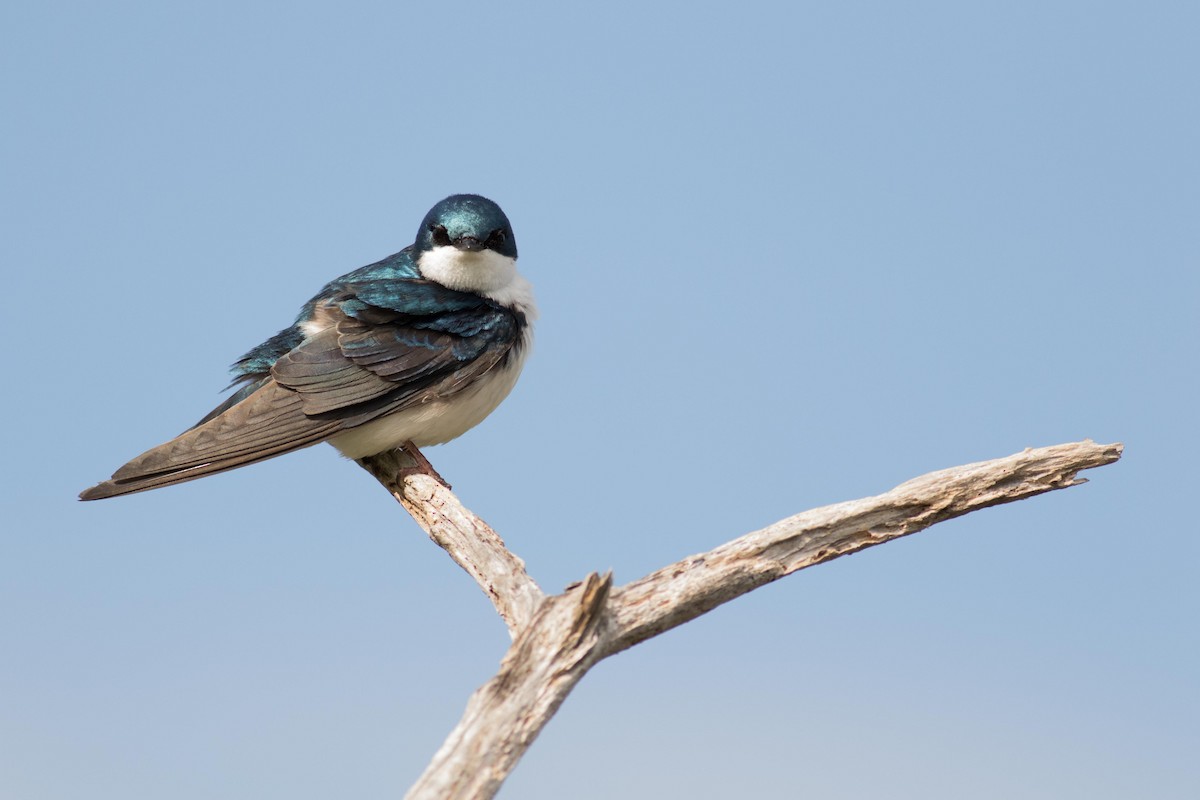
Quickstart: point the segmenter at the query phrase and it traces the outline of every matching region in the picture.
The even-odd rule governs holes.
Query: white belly
[[[411,440],[418,448],[440,444],[458,437],[485,419],[510,393],[520,374],[529,347],[528,332],[524,344],[505,366],[494,368],[468,388],[447,399],[400,411],[334,435],[327,440],[348,458],[356,459],[393,449]]]

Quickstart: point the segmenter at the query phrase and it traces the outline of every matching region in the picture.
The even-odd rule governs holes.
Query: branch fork
[[[924,530],[933,524],[984,508],[1084,483],[1076,473],[1118,461],[1124,446],[1085,441],[1027,450],[1004,458],[950,468],[912,479],[881,495],[813,509],[742,536],[703,554],[690,556],[625,585],[614,588],[611,574],[591,574],[558,595],[546,596],[526,572],[524,563],[481,518],[464,508],[445,483],[405,450],[392,451],[358,461],[402,504],[436,544],[443,548],[479,585],[509,629],[513,642],[496,675],[472,695],[462,718],[406,797],[410,800],[493,797],[517,762],[584,674],[600,660],[686,622],[738,596],[804,568]]]

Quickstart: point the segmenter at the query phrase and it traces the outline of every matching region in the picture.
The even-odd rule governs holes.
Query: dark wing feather
[[[80,498],[88,500],[147,490],[228,470],[318,443],[337,432],[430,400],[448,397],[465,388],[507,356],[517,341],[520,323],[513,313],[477,298],[447,313],[419,315],[368,305],[349,292],[324,309],[333,325],[278,356],[269,372],[245,376],[252,381],[186,433],[139,456],[115,472],[112,479],[83,492]]]
[[[278,383],[294,391],[304,413],[312,415],[325,414],[371,401],[396,391],[397,384],[381,377],[347,358],[338,344],[339,336],[336,326],[316,334],[302,345],[279,358],[271,370],[271,376]]]
[[[346,428],[430,399],[448,397],[488,370],[509,352],[517,338],[517,322],[512,313],[480,302],[479,307],[427,319],[371,308],[371,322],[344,315],[335,324],[277,360],[271,372],[273,379],[300,394],[305,414],[316,416],[340,416]]]

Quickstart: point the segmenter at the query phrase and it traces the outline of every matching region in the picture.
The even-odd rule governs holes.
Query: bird
[[[160,488],[243,466],[327,441],[349,459],[360,459],[401,447],[412,450],[453,440],[482,421],[511,393],[529,353],[537,310],[530,282],[517,271],[517,247],[510,220],[496,203],[476,194],[455,194],[436,203],[423,219],[412,246],[332,280],[302,307],[294,323],[243,355],[232,367],[234,393],[184,433],[130,460],[108,479],[80,493],[80,500],[94,500]]]

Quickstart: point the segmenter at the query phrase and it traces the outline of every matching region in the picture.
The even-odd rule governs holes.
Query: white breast
[[[537,318],[537,312],[530,283],[517,271],[516,260],[490,250],[472,252],[462,251],[452,246],[441,246],[425,252],[418,258],[417,265],[423,277],[455,290],[477,293],[524,315],[531,322]]]

